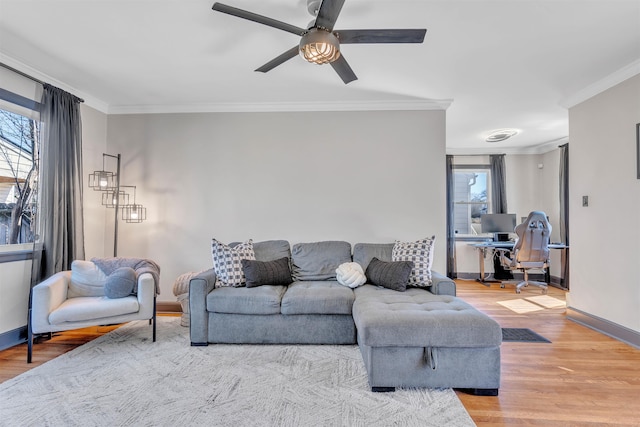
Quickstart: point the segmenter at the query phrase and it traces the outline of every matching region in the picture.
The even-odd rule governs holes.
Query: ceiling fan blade
[[[345,0],[323,0],[319,9],[316,20],[314,26],[324,28],[330,31],[332,31],[339,14],[343,6]]]
[[[262,66],[254,71],[265,73],[298,55],[299,51],[299,46],[296,46],[285,52]]]
[[[220,3],[216,2],[212,7],[213,10],[262,24],[285,31],[301,36],[308,30],[292,25],[267,17]]]
[[[342,54],[341,54],[339,58],[331,63],[331,65],[333,68],[342,79],[346,85],[352,81],[357,80],[357,77]]]
[[[379,29],[365,30],[339,30],[335,32],[341,44],[390,43],[423,43],[427,29]]]

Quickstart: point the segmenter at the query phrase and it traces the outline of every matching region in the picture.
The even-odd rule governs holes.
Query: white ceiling
[[[298,43],[298,36],[211,10],[212,0],[0,0],[0,61],[75,93],[96,109],[110,113],[212,111],[335,110],[445,106],[451,103],[447,110],[447,152],[455,153],[532,151],[565,141],[569,132],[566,105],[599,88],[640,72],[640,0],[495,0],[421,0],[346,0],[335,29],[386,28],[428,28],[424,44],[392,45],[345,45],[341,50],[360,80],[344,85],[330,66],[314,66],[297,57],[265,74],[252,71]],[[306,10],[306,0],[223,0],[230,5],[303,27],[313,19]],[[521,134],[501,143],[487,144],[483,138],[490,130],[507,127],[521,129]]]

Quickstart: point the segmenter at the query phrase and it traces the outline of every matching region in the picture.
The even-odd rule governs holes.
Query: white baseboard
[[[463,280],[475,280],[479,278],[479,273],[475,272],[457,272],[457,278]],[[552,275],[550,285],[566,290],[561,284],[561,278],[556,276]],[[544,281],[544,275],[535,273],[529,275],[531,280]],[[514,280],[522,280],[524,276],[522,273],[517,273],[517,272],[513,274],[514,276]]]

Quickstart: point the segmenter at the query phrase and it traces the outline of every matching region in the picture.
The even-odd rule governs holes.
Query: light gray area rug
[[[453,391],[449,389],[409,389],[388,393],[374,393],[370,391],[363,362],[357,346],[211,345],[207,347],[190,347],[188,329],[180,326],[180,318],[159,317],[158,322],[158,338],[156,343],[151,343],[151,328],[146,321],[132,322],[0,385],[0,426],[337,426],[471,426],[475,425]]]

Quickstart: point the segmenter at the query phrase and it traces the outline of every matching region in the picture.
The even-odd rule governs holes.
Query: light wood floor
[[[458,396],[473,419],[478,426],[640,426],[640,350],[639,350],[565,319],[565,308],[542,309],[534,312],[518,314],[500,305],[497,301],[520,300],[541,295],[540,289],[533,287],[525,288],[518,296],[511,286],[502,290],[496,283],[489,287],[470,281],[458,281],[458,295],[499,322],[504,327],[529,328],[549,339],[553,343],[503,343],[501,348],[502,360],[502,375],[500,395],[496,397],[479,397],[458,392]],[[26,343],[0,352],[0,383],[91,340],[115,328],[111,326],[90,328],[64,333],[36,346],[33,364],[26,365]],[[564,301],[564,292],[550,287],[548,295]]]
[[[500,305],[498,301],[524,299],[541,295],[541,290],[533,285],[523,289],[521,294],[516,294],[512,285],[502,289],[497,283],[489,287],[470,281],[457,281],[459,296],[496,320],[502,327],[529,328],[548,339],[553,343],[522,343],[506,342],[501,345],[502,376],[499,397],[477,397],[458,392],[458,396],[478,426],[640,426],[640,350],[566,319],[564,308],[545,309],[528,313],[518,314]],[[565,292],[550,286],[548,296],[565,300]]]

